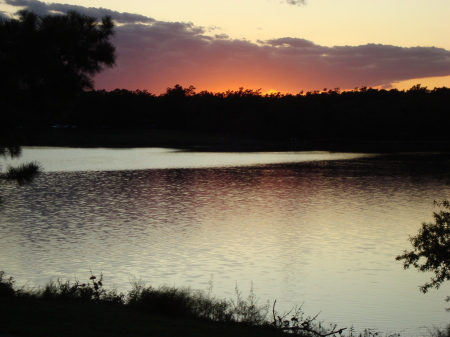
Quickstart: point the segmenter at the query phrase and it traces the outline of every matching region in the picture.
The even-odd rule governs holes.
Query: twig
[[[341,334],[343,331],[347,329],[348,328],[342,328],[336,331],[333,331],[329,333],[323,334],[320,333],[316,331],[306,327],[302,327],[296,326],[294,327],[289,327],[281,328],[281,330],[286,331],[296,331],[300,330],[305,331],[312,333],[313,333],[319,336],[324,337],[336,334],[337,333]]]

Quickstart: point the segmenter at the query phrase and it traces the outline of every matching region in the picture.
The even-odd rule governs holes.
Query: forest
[[[47,114],[46,118],[42,118],[45,114],[32,107],[25,110],[36,114],[15,122],[22,126],[93,129],[106,128],[138,128],[143,129],[185,131],[200,133],[219,134],[224,137],[237,136],[256,140],[293,142],[331,140],[358,141],[450,141],[448,129],[450,118],[450,89],[444,87],[431,90],[417,85],[407,90],[387,90],[362,87],[347,91],[337,89],[293,94],[282,94],[278,93],[262,94],[261,90],[243,89],[215,93],[206,91],[196,92],[193,86],[186,88],[176,85],[157,96],[146,91],[118,89],[109,92],[102,90],[84,91],[66,107],[65,113]]]

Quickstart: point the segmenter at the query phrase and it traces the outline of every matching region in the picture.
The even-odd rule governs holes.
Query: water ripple
[[[236,281],[245,292],[252,280],[257,294],[263,299],[278,300],[281,309],[305,303],[304,309],[312,315],[322,310],[321,319],[360,328],[375,327],[392,331],[446,322],[445,301],[447,287],[426,296],[419,293],[416,288],[429,277],[411,271],[405,272],[393,258],[408,247],[407,236],[417,231],[421,221],[431,220],[432,200],[447,196],[450,189],[436,178],[440,168],[423,161],[411,162],[360,156],[356,159],[330,157],[326,160],[311,159],[281,164],[264,164],[230,167],[210,167],[206,164],[218,158],[215,154],[202,154],[203,168],[174,168],[173,162],[184,160],[185,152],[156,153],[170,158],[171,168],[163,169],[108,170],[50,170],[42,174],[34,184],[25,187],[5,186],[3,193],[6,202],[0,214],[0,266],[20,281],[43,285],[51,278],[76,276],[82,278],[89,275],[89,267],[95,272],[103,272],[107,280],[122,290],[128,290],[130,279],[141,278],[149,284],[174,284],[206,289],[210,276],[214,275],[215,292],[220,296],[232,296]],[[113,165],[122,166],[115,158]],[[97,160],[93,168],[99,167]]]

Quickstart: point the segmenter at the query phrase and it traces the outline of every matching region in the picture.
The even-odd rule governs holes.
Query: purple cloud
[[[41,15],[59,13],[65,13],[69,11],[74,10],[99,19],[104,16],[109,16],[113,17],[115,21],[122,24],[131,23],[148,23],[155,22],[156,20],[139,14],[123,13],[103,8],[86,7],[75,5],[52,3],[46,3],[36,0],[4,0],[5,3],[9,5],[21,7],[25,7]]]
[[[147,89],[151,92],[158,94],[164,91],[166,87],[179,83],[186,86],[192,84],[198,88],[215,91],[245,87],[269,89],[275,88],[282,91],[295,92],[320,89],[327,87],[352,88],[362,86],[381,86],[408,79],[450,75],[450,51],[432,47],[419,47],[407,48],[388,45],[372,44],[357,46],[345,46],[325,47],[303,39],[287,37],[254,43],[249,41],[206,37],[204,30],[191,24],[179,23],[156,22],[151,25],[129,25],[117,28],[117,36],[114,41],[118,49],[119,66],[98,76],[97,86],[113,89],[122,85],[130,89]]]
[[[191,23],[171,22],[159,21],[136,14],[118,13],[106,9],[86,8],[78,6],[47,4],[34,0],[5,0],[10,4],[21,6],[27,5],[30,9],[41,8],[44,12],[70,10],[74,9],[89,15],[99,16],[110,15],[119,23],[113,42],[117,47],[117,66],[96,76],[96,88],[111,90],[116,88],[137,89],[145,89],[157,95],[177,83],[185,86],[194,85],[199,90],[222,91],[241,87],[266,90],[275,89],[284,92],[296,93],[302,90],[313,90],[338,87],[346,89],[362,86],[383,86],[388,87],[393,83],[410,79],[450,75],[450,51],[441,48],[429,47],[414,47],[408,48],[389,45],[371,44],[356,46],[337,46],[331,47],[321,46],[305,39],[288,37],[255,42],[233,39],[223,34],[217,35]]]

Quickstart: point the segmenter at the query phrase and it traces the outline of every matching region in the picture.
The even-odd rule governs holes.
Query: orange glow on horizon
[[[122,77],[120,76],[113,78],[108,78],[111,73],[106,72],[99,75],[96,79],[96,89],[111,91],[115,89],[140,90],[146,90],[155,95],[165,94],[167,88],[173,88],[177,83],[186,89],[191,85],[195,87],[195,92],[199,93],[203,91],[214,93],[220,93],[230,91],[237,91],[239,88],[250,89],[255,91],[260,90],[262,95],[267,95],[280,93],[282,95],[290,94],[294,95],[309,92],[322,92],[326,86],[329,89],[340,88],[340,91],[350,91],[365,86],[369,88],[391,90],[389,89],[407,90],[418,84],[431,90],[435,88],[445,87],[450,88],[450,76],[422,78],[418,78],[414,79],[380,85],[373,85],[362,83],[353,87],[349,87],[336,85],[323,86],[318,88],[316,83],[308,83],[306,79],[301,80],[291,81],[285,80],[284,82],[272,74],[251,74],[251,76],[233,76],[237,74],[221,74],[222,76],[213,77],[205,71],[195,74],[188,74],[181,77],[175,76],[171,76],[162,83],[161,82],[144,80],[133,78],[123,82],[118,80]]]
[[[282,94],[281,91],[272,89],[267,91],[262,92],[263,95],[271,95],[278,94],[278,93]]]

